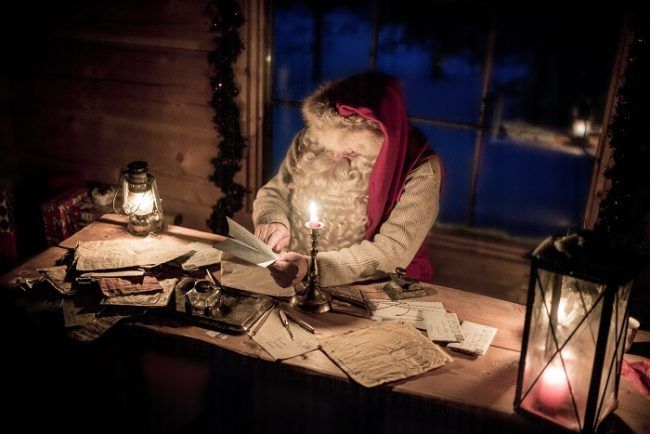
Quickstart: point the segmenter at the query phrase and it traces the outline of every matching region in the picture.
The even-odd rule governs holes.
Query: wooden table
[[[448,310],[456,313],[461,320],[468,320],[495,327],[498,331],[487,354],[476,358],[452,352],[455,361],[442,367],[413,378],[391,383],[380,388],[398,397],[402,396],[462,412],[482,414],[486,417],[499,419],[504,425],[525,429],[540,426],[513,411],[514,395],[525,310],[524,306],[488,297],[434,285],[427,285],[428,299],[442,302]],[[147,333],[160,337],[192,342],[244,356],[265,361],[276,366],[268,354],[245,335],[218,339],[202,328],[177,322],[162,316],[128,322],[124,329]],[[107,215],[86,227],[56,247],[50,248],[23,264],[0,279],[2,286],[10,285],[18,276],[33,276],[36,268],[49,266],[68,249],[74,247],[78,241],[103,240],[125,235],[124,222],[121,218]],[[619,394],[619,406],[612,429],[644,433],[650,432],[650,407],[648,399],[642,396],[625,378],[621,380]],[[300,373],[334,381],[356,390],[362,387],[355,384],[329,359],[319,350],[281,362],[281,366]],[[317,336],[328,336],[367,326],[372,322],[367,319],[335,313],[309,316],[308,321],[317,329]],[[217,235],[172,226],[167,229],[167,233],[196,240],[215,241],[223,238]],[[650,332],[637,333],[637,341],[650,342]],[[637,361],[640,357],[629,354],[625,356],[628,361]]]

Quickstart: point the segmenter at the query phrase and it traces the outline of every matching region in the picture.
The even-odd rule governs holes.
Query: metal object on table
[[[399,300],[425,296],[426,294],[420,282],[407,276],[405,269],[398,267],[395,272],[390,274],[391,281],[386,284],[383,289],[389,296],[393,300]]]
[[[309,332],[313,334],[315,334],[315,330],[313,326],[312,326],[308,323],[300,318],[290,311],[284,311],[287,317],[300,326]]]
[[[287,331],[292,341],[294,340],[294,337],[292,332],[285,312],[283,309],[279,309],[278,311],[281,322],[284,327]]]
[[[193,313],[202,312],[207,316],[211,316],[215,309],[219,309],[222,305],[221,296],[221,289],[213,284],[209,281],[204,279],[199,279],[194,282],[192,289],[185,293],[186,305],[186,310]]]
[[[268,297],[232,288],[216,286],[206,279],[182,278],[174,289],[175,300],[174,313],[178,316],[197,324],[208,328],[237,333],[246,333],[259,320],[261,316],[273,306],[274,301]]]
[[[321,290],[319,282],[319,275],[316,258],[318,251],[318,240],[319,232],[325,225],[321,222],[316,223],[308,221],[305,225],[310,231],[311,240],[310,261],[308,273],[308,281],[306,293],[299,295],[295,295],[291,300],[291,305],[307,312],[324,313],[331,309],[331,296]]]
[[[273,311],[276,303],[274,301],[271,307],[271,308],[266,311],[257,323],[256,327],[250,331],[249,335],[251,339],[252,338],[254,337],[264,324]]]

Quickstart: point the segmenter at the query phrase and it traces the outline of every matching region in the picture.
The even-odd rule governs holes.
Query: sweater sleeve
[[[256,197],[253,203],[253,221],[256,228],[259,224],[277,223],[282,223],[287,229],[291,230],[289,216],[290,211],[289,206],[289,188],[299,155],[300,149],[300,144],[305,130],[301,130],[294,138],[285,157],[282,162],[278,172],[274,177],[258,190]]]
[[[396,267],[406,268],[417,252],[436,219],[439,209],[439,196],[441,173],[437,159],[432,158],[414,169],[408,176],[401,196],[387,219],[381,226],[379,231],[372,241],[365,240],[358,244],[339,250],[319,253],[317,261],[320,272],[320,282],[322,286],[344,285],[359,281],[382,277],[394,271]]]

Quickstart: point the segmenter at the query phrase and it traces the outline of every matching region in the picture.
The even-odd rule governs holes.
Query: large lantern
[[[632,280],[646,261],[645,257],[628,249],[615,248],[592,232],[587,231],[562,238],[547,238],[531,254],[531,270],[525,323],[514,407],[519,411],[530,413],[574,431],[593,432],[604,418],[616,408],[621,364],[623,358],[628,314],[628,304]]]
[[[134,235],[146,235],[153,231],[160,231],[163,227],[163,213],[159,194],[154,176],[148,173],[148,164],[144,161],[135,161],[127,164],[127,169],[122,171],[118,188],[113,202],[113,206],[116,213],[128,216],[127,230]]]

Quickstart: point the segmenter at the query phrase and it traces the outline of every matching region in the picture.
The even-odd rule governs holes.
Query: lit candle
[[[548,366],[540,378],[538,388],[538,396],[540,403],[550,408],[560,408],[565,402],[569,394],[569,391],[567,379],[565,372],[561,367],[555,366]]]
[[[309,225],[310,228],[318,228],[320,227],[320,223],[317,214],[317,207],[315,202],[311,201],[309,205],[309,212],[310,216]]]

